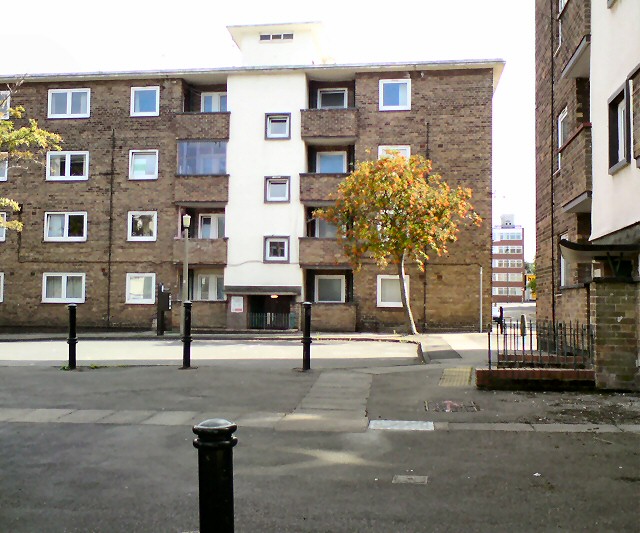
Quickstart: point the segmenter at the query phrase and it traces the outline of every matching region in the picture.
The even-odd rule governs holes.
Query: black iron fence
[[[249,328],[253,329],[276,330],[285,330],[295,328],[295,314],[292,313],[249,312]]]
[[[499,368],[539,367],[584,369],[593,367],[594,333],[592,326],[573,322],[565,323],[554,323],[547,321],[535,322],[531,320],[527,321],[522,317],[520,321],[507,319],[501,324],[495,325],[493,331],[488,333],[488,348],[489,368],[495,365]]]

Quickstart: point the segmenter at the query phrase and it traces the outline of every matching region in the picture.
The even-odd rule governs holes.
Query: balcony
[[[580,212],[589,212],[592,186],[591,155],[591,126],[588,122],[580,126],[560,149],[561,155],[561,168],[555,181],[558,204],[565,207],[565,211]],[[574,205],[577,200],[582,207]],[[578,200],[583,198],[585,202]]]
[[[342,109],[307,109],[301,111],[302,117],[302,131],[301,136],[305,141],[323,144],[331,144],[349,142],[354,142],[358,134],[358,110],[355,108],[346,108]]]
[[[299,262],[301,266],[309,267],[313,266],[334,267],[339,267],[344,268],[350,264],[341,247],[335,238],[326,239],[307,237],[299,238]]]
[[[218,266],[225,265],[227,260],[227,239],[193,239],[189,238],[189,257],[188,259],[189,265],[201,265]],[[182,263],[184,256],[184,240],[181,238],[176,238],[173,245],[173,263]]]
[[[300,176],[300,200],[304,203],[313,203],[319,205],[328,203],[335,199],[335,195],[339,185],[348,174],[301,173]]]
[[[556,64],[560,72],[566,71],[567,68],[571,69],[572,58],[574,62],[588,47],[591,31],[591,20],[590,16],[591,2],[587,1],[568,1],[563,11],[559,16],[559,20],[562,25],[562,42],[557,52]],[[588,76],[588,65],[584,64],[582,77]]]
[[[174,202],[178,204],[193,204],[195,205],[204,203],[224,205],[228,200],[228,187],[229,175],[183,176],[178,174],[175,179],[174,192]]]
[[[192,140],[203,139],[210,139],[223,140],[229,138],[229,132],[230,112],[224,112],[207,113],[197,112],[184,112],[175,114],[176,122],[176,134],[178,139],[188,139]]]

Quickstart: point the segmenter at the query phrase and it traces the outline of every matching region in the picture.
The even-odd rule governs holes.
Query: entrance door
[[[273,298],[269,295],[254,295],[249,297],[249,327],[252,329],[267,329],[280,330],[289,329],[290,318],[291,296],[284,296],[280,295],[276,298]]]

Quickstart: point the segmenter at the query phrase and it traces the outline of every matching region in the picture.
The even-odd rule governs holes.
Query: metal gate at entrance
[[[250,329],[275,330],[295,329],[295,314],[291,312],[291,301],[292,297],[287,295],[253,295],[249,297],[249,305],[248,320]]]

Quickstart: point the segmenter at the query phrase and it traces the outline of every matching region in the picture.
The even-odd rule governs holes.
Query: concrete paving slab
[[[286,413],[272,412],[257,412],[242,416],[233,421],[239,426],[237,427],[266,428],[272,428],[283,419]]]
[[[300,402],[299,406],[303,408],[323,409],[334,410],[350,410],[360,408],[364,411],[366,407],[366,398],[335,399],[337,400],[310,398],[306,397]]]
[[[21,416],[17,416],[12,419],[12,422],[48,423],[56,421],[61,417],[72,412],[74,409],[35,409]]]
[[[434,423],[429,421],[416,421],[394,420],[373,420],[369,422],[369,429],[374,430],[412,431],[434,431]]]
[[[110,415],[97,421],[97,423],[104,424],[123,424],[127,425],[134,424],[138,424],[156,414],[158,411],[146,410],[120,410],[122,411],[117,411]]]
[[[449,430],[498,431],[521,432],[530,432],[534,431],[532,426],[528,424],[518,423],[463,423],[465,422],[455,423],[451,422],[449,425]]]
[[[616,426],[624,432],[640,433],[640,424],[620,424]]]
[[[533,424],[534,430],[540,432],[580,433],[586,432],[601,433],[616,433],[621,432],[621,429],[614,425],[604,424],[597,425],[595,424],[572,424],[550,423],[548,424]]]
[[[359,417],[351,416],[335,416],[334,413],[325,411],[307,412],[299,412],[295,412],[287,415],[275,425],[275,431],[308,431],[331,432],[358,433],[365,432],[368,425],[368,419],[363,416]]]
[[[56,420],[56,422],[65,423],[94,423],[101,419],[114,413],[114,410],[76,410]]]
[[[141,424],[148,425],[160,425],[164,426],[183,425],[187,424],[196,416],[197,412],[193,411],[165,411],[163,412],[159,412],[141,422]]]
[[[0,422],[8,421],[12,421],[16,418],[20,418],[25,416],[35,410],[34,409],[24,408],[2,408],[0,411]]]

